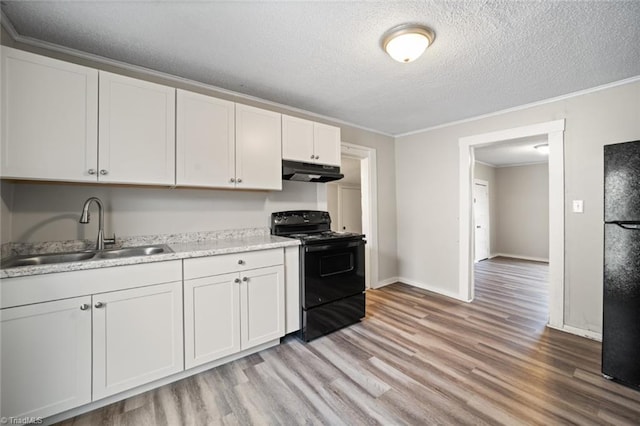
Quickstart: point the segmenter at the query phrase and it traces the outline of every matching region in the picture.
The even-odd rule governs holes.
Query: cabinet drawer
[[[251,269],[284,264],[284,258],[283,249],[271,249],[267,250],[263,250],[220,255],[200,258],[188,259],[184,259],[184,280],[234,272],[239,272]]]

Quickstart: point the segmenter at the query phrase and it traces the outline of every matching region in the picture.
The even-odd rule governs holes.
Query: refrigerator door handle
[[[635,230],[640,231],[640,223],[636,222],[612,221],[611,224],[615,224],[619,226],[624,229],[631,230]]]

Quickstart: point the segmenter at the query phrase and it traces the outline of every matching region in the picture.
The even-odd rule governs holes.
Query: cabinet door
[[[240,351],[240,297],[239,273],[232,273],[184,281],[185,324],[185,365],[187,369]]]
[[[177,90],[177,137],[176,184],[187,186],[218,187],[234,187],[235,173],[235,103],[195,93],[181,90]]]
[[[99,181],[113,183],[172,185],[175,183],[175,89],[165,86],[101,71],[99,75]]]
[[[48,416],[91,402],[91,298],[87,296],[0,310],[1,319],[2,367],[1,396],[1,417],[29,417]]]
[[[282,155],[283,159],[310,163],[315,163],[314,146],[314,123],[311,121],[285,115],[282,115]]]
[[[52,59],[2,46],[2,134],[1,139],[2,177],[15,178],[72,181],[97,181],[96,174],[90,174],[89,170],[96,171],[97,163],[98,71],[93,69]]]
[[[183,370],[182,293],[182,282],[177,282],[93,295],[93,399],[96,400],[164,377]]]
[[[341,153],[340,128],[319,123],[314,123],[314,150],[316,158],[315,163],[340,166],[341,162]]]
[[[240,189],[259,189],[282,190],[281,114],[244,105],[236,104],[236,187]]]
[[[241,294],[241,346],[243,350],[284,336],[285,327],[284,266],[276,266],[248,271],[242,273]]]

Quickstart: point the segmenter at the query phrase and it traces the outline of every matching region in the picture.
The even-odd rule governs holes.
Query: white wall
[[[496,247],[495,252],[502,255],[527,258],[538,260],[549,261],[549,181],[548,164],[537,164],[524,166],[497,168],[495,172],[496,178],[496,221],[494,226],[497,230]]]
[[[14,184],[3,181],[0,184],[0,197],[1,201],[0,208],[0,245],[11,241],[11,234],[12,220],[11,207],[13,204]]]
[[[497,168],[476,162],[474,166],[474,179],[479,179],[488,182],[489,202],[490,237],[490,257],[497,253],[497,218],[496,214],[497,210],[497,197],[496,174],[496,169]]]
[[[567,325],[598,333],[602,327],[602,296],[603,144],[640,139],[640,81],[630,83],[519,110],[504,113],[396,138],[396,172],[399,275],[411,281],[447,294],[458,294],[458,192],[459,188],[458,139],[462,137],[566,118],[565,143],[565,301],[564,318]],[[574,198],[584,200],[585,212],[581,214],[571,214],[571,202]]]
[[[132,206],[126,208],[132,211],[125,216],[132,221],[114,223],[123,233],[147,234],[149,229],[160,230],[174,213],[184,225],[175,220],[169,226],[182,232],[192,230],[199,226],[207,226],[210,230],[240,226],[267,226],[268,212],[298,207],[326,209],[326,186],[315,189],[315,183],[306,186],[290,191],[290,187],[280,195],[273,192],[268,203],[266,194],[217,191],[213,200],[200,191],[153,189],[146,189],[132,196],[132,189],[95,187],[92,191],[60,189],[68,201],[75,200],[73,206],[64,207],[57,202],[56,198],[42,189],[25,189],[26,185],[17,185],[15,189],[16,205],[7,207],[14,212],[2,220],[2,225],[11,228],[12,236],[1,241],[22,241],[22,237],[32,239],[48,238],[52,235],[66,235],[72,227],[70,218],[64,219],[58,216],[77,210],[77,200],[96,191],[112,191],[114,208],[121,199],[140,211],[135,213]],[[1,43],[16,48],[104,70],[221,98],[341,127],[341,141],[377,149],[378,191],[378,250],[379,280],[384,281],[397,277],[397,258],[395,192],[395,138],[327,119],[315,117],[300,111],[265,103],[183,81],[176,81],[98,62],[13,41],[3,29]],[[51,227],[43,223],[46,219],[63,227],[61,231],[53,231]],[[37,202],[29,200],[31,195],[48,196],[36,207]],[[210,212],[213,207],[215,221],[203,211]],[[49,187],[51,191],[57,191],[62,185]],[[75,235],[83,232],[75,228]],[[309,199],[316,199],[315,205]],[[8,225],[13,220],[15,226]]]
[[[16,184],[12,210],[12,241],[29,242],[74,239],[95,238],[97,230],[97,207],[91,208],[91,223],[86,225],[78,223],[84,201],[91,196],[98,196],[105,204],[105,228],[109,236],[114,232],[119,236],[125,236],[218,230],[236,228],[269,227],[270,212],[293,209],[317,209],[317,186],[322,184],[284,181],[282,192],[266,192],[155,188],[36,184]]]

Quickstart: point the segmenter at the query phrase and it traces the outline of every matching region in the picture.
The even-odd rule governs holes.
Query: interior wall
[[[458,219],[459,187],[458,140],[463,137],[561,119],[566,119],[564,155],[565,233],[564,324],[580,329],[600,333],[602,329],[602,279],[603,237],[602,233],[603,207],[603,145],[640,139],[640,81],[635,81],[522,109],[450,125],[396,138],[396,172],[399,275],[415,283],[449,295],[458,295],[459,277],[459,240]],[[584,200],[584,214],[571,213],[572,199]]]
[[[496,205],[497,215],[496,226],[497,230],[496,253],[507,256],[526,258],[534,260],[549,261],[549,181],[548,164],[531,165],[514,167],[500,167],[495,170],[497,201]]]
[[[327,209],[332,219],[331,230],[338,232],[338,217],[339,213],[338,200],[338,185],[334,183],[326,184],[327,198]]]
[[[14,186],[11,182],[2,181],[0,184],[0,197],[1,201],[0,206],[0,244],[3,244],[12,241],[12,215],[11,211],[13,207],[13,202]]]
[[[4,31],[1,43],[12,47],[103,70],[146,80],[262,108],[340,127],[342,141],[358,145],[375,148],[377,152],[378,189],[377,193],[378,235],[379,249],[378,253],[379,277],[380,281],[389,281],[397,277],[397,253],[395,191],[395,150],[393,137],[302,112],[271,104],[255,99],[249,99],[226,92],[195,84],[187,80],[177,81],[96,61],[13,41]],[[185,231],[194,228],[198,224],[209,224],[217,229],[232,227],[237,223],[243,226],[266,225],[266,219],[258,220],[258,216],[265,217],[271,212],[263,209],[259,213],[254,209],[266,196],[234,194],[221,195],[222,205],[228,206],[233,205],[228,212],[239,212],[239,218],[224,218],[220,215],[213,215],[221,221],[214,223],[204,214],[195,209],[203,204],[203,194],[187,196],[165,190],[159,190],[161,195],[154,196],[156,189],[149,189],[140,197],[150,197],[149,202],[145,199],[136,199],[134,205],[147,215],[149,222],[158,224],[163,219],[153,219],[155,205],[162,205],[166,194],[169,200],[178,199],[180,203],[185,203],[181,210],[185,221],[182,227],[174,222],[171,226]],[[286,192],[279,196],[275,193],[270,197],[281,200],[288,199],[295,205],[299,203],[306,205],[307,197],[315,197],[316,202],[312,208],[326,209],[326,190],[324,186],[316,189],[312,184],[293,192],[291,198]],[[13,233],[12,240],[18,241],[25,236],[29,238],[44,238],[50,231],[27,231],[37,225],[37,222],[27,223],[29,217],[35,217],[28,213],[26,217],[18,217],[19,231]],[[15,207],[22,209],[27,202],[27,194],[31,191],[21,186],[16,188],[16,194],[20,199],[20,205]],[[55,205],[49,206],[43,202],[41,206],[43,212],[49,212],[53,215],[62,208]],[[121,229],[130,229],[137,234],[147,233],[120,222]],[[293,207],[283,200],[277,208],[284,210]],[[186,210],[196,214],[196,220],[187,220]],[[125,199],[127,191],[122,191],[123,196],[117,195],[116,199]],[[45,203],[55,203],[54,197],[48,197]],[[161,227],[148,225],[143,228],[159,229]],[[249,206],[249,212],[243,207],[246,202]],[[122,192],[114,188],[114,195]],[[67,209],[75,211],[76,205]],[[178,189],[179,193],[185,194],[183,189]],[[23,215],[20,211],[13,217]],[[209,207],[213,205],[204,203]]]
[[[474,169],[474,179],[479,179],[488,182],[489,204],[490,236],[490,256],[494,256],[498,252],[496,250],[498,246],[497,239],[497,197],[496,174],[496,168],[488,165],[477,162],[475,162]]]
[[[97,234],[97,207],[91,207],[91,222],[85,225],[78,222],[84,202],[88,197],[97,196],[103,201],[105,208],[105,230],[107,235],[126,236],[191,232],[270,226],[270,213],[274,211],[317,208],[316,186],[321,184],[284,181],[282,192],[230,191],[219,190],[124,187],[16,183],[13,206],[12,235],[13,242],[31,242],[74,239],[95,238]]]

